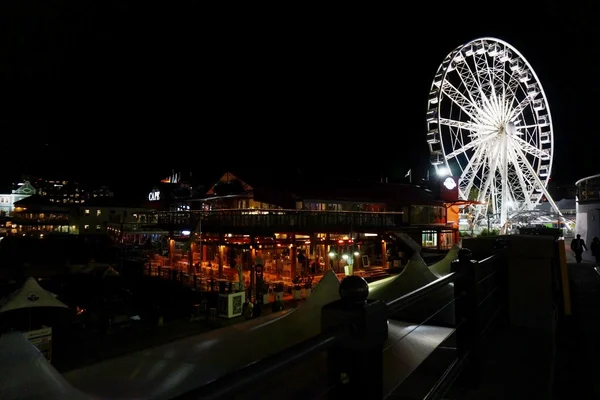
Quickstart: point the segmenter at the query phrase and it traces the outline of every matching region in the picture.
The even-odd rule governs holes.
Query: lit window
[[[437,232],[435,231],[423,231],[422,234],[422,247],[425,248],[437,248]]]
[[[88,209],[87,209],[84,211],[85,215],[89,215],[90,214],[90,210]]]
[[[97,210],[96,215],[96,216],[100,216],[101,214],[101,210]]]
[[[101,225],[96,225],[96,230],[97,232],[101,231],[102,227]]]
[[[89,225],[84,225],[84,230],[87,232],[89,229]]]

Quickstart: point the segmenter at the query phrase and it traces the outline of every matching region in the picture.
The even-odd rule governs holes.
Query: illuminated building
[[[363,182],[304,182],[291,180],[284,182],[268,182],[258,177],[248,181],[228,172],[211,187],[202,198],[188,198],[189,210],[172,211],[173,207],[163,207],[145,216],[146,223],[124,225],[115,237],[126,237],[135,231],[153,229],[166,232],[169,257],[153,261],[155,266],[169,267],[188,273],[203,269],[217,270],[219,275],[233,273],[233,265],[242,265],[247,269],[259,260],[265,267],[265,273],[288,279],[301,272],[318,273],[331,268],[341,273],[349,267],[370,265],[395,266],[405,263],[416,245],[432,251],[448,250],[458,239],[456,224],[447,220],[447,202],[431,191],[418,185]],[[191,234],[193,238],[190,252],[185,247]]]
[[[22,178],[21,182],[13,184],[13,190],[18,191],[23,186],[28,184],[35,189],[35,194],[48,199],[51,203],[66,204],[80,204],[95,198],[112,197],[113,193],[109,187],[100,185],[83,185],[75,181],[48,179],[40,177],[29,176]]]

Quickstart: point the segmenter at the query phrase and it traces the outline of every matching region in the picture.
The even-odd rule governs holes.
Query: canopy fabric
[[[34,345],[20,332],[10,332],[0,336],[0,352],[2,359],[0,366],[0,400],[12,400],[16,399],[27,400],[89,400],[93,398],[72,387],[60,373],[56,371]]]
[[[110,267],[106,268],[102,275],[103,278],[109,276],[107,277],[116,276],[120,276],[119,272],[117,272],[112,266],[108,266]]]
[[[40,286],[34,277],[30,277],[25,282],[22,287],[7,298],[0,308],[0,313],[1,313],[13,310],[30,308],[35,307],[52,307],[67,308],[69,307],[60,301],[51,293]]]

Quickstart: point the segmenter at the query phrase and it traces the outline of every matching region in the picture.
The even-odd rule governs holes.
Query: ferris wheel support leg
[[[535,181],[541,189],[543,193],[553,209],[555,210],[560,217],[562,217],[562,214],[554,201],[547,190],[545,186],[541,181],[537,173],[528,162],[524,162],[525,166],[526,166],[530,173],[534,178]],[[516,151],[518,152],[520,157],[526,161],[526,158],[523,152],[520,148],[515,146]]]

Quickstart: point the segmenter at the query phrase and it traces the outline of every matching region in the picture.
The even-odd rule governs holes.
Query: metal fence
[[[181,396],[176,399],[224,399],[275,398],[282,395],[287,398],[323,398],[336,399],[354,397],[370,399],[381,399],[393,393],[384,393],[382,354],[388,334],[388,319],[421,302],[441,289],[453,283],[453,296],[418,324],[429,324],[441,310],[453,306],[455,315],[453,355],[446,368],[420,398],[430,400],[442,398],[453,385],[459,373],[469,385],[477,385],[479,377],[479,351],[482,342],[495,324],[502,321],[500,317],[506,309],[505,270],[501,250],[495,255],[479,261],[472,260],[470,250],[462,249],[457,260],[452,263],[451,273],[412,292],[387,302],[367,300],[369,287],[362,278],[351,276],[344,279],[340,287],[341,299],[322,307],[322,334],[271,356],[266,357]],[[319,363],[324,364],[323,377],[326,381],[319,387],[307,388],[315,384],[309,377],[311,369],[317,369]],[[276,378],[286,371],[294,371],[284,380]],[[269,391],[280,385],[278,396]],[[300,390],[304,392],[295,397],[291,393]],[[286,386],[286,382],[295,382],[294,387]],[[294,368],[303,364],[303,369]],[[402,384],[396,389],[402,391]],[[504,246],[499,242],[497,248]]]

